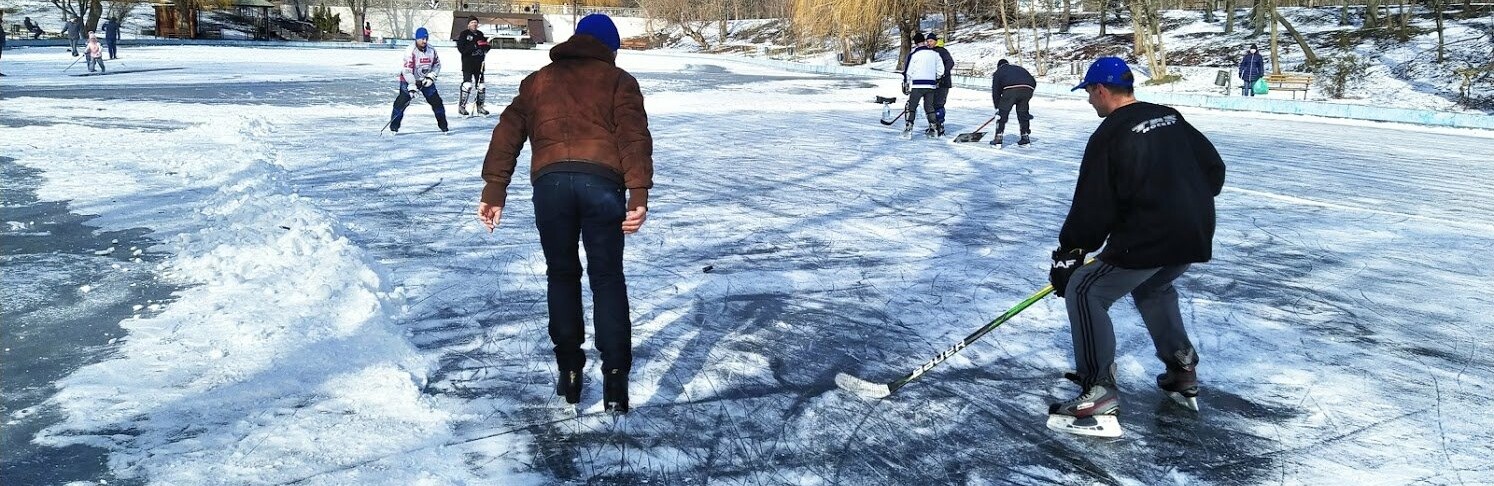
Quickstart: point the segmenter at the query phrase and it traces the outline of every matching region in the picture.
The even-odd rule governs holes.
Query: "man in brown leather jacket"
[[[577,242],[585,245],[593,303],[596,344],[602,360],[604,404],[607,410],[619,413],[628,411],[627,382],[631,364],[631,326],[622,261],[625,235],[638,231],[646,219],[648,192],[652,185],[652,146],[642,94],[635,78],[614,64],[621,38],[608,16],[594,13],[579,21],[574,37],[550,50],[552,63],[527,77],[494,129],[482,170],[484,185],[477,215],[490,232],[500,221],[516,159],[526,139],[531,143],[531,176],[536,223],[547,264],[549,327],[559,370],[557,393],[572,404],[579,403],[585,356],[580,347],[584,339],[580,278],[582,271]]]

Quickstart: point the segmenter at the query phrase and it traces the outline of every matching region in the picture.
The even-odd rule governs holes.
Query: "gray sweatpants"
[[[910,90],[908,101],[905,108],[908,124],[912,124],[915,120],[915,115],[921,100],[923,103],[925,112],[929,125],[932,126],[936,123],[936,116],[935,114],[937,99],[936,89],[930,88],[915,88]]]
[[[1108,311],[1113,303],[1127,293],[1131,295],[1151,336],[1159,358],[1166,359],[1192,347],[1183,324],[1178,305],[1178,294],[1172,282],[1188,269],[1188,264],[1145,269],[1124,269],[1097,260],[1091,264],[1083,266],[1072,275],[1066,287],[1065,299],[1070,322],[1077,372],[1085,389],[1096,384],[1113,384],[1113,366],[1116,344],[1113,327]]]

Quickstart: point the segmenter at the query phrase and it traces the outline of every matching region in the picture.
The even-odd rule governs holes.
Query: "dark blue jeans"
[[[631,366],[631,325],[623,265],[624,237],[620,226],[625,216],[625,190],[621,184],[596,175],[574,172],[555,172],[543,176],[535,182],[534,193],[535,219],[547,265],[549,328],[558,364],[562,370],[579,370],[584,366],[585,356],[581,349],[585,337],[581,286],[582,265],[579,258],[578,241],[585,247],[587,259],[586,270],[593,295],[593,318],[597,351],[601,354],[603,370],[619,369],[625,376]]]
[[[430,105],[437,121],[438,127],[444,132],[448,130],[448,125],[444,109],[444,104],[435,86],[432,85],[417,91],[422,94]],[[409,93],[410,85],[406,82],[401,82],[399,86],[399,94],[394,103],[390,125],[390,129],[397,132],[400,128],[406,107],[413,99]]]

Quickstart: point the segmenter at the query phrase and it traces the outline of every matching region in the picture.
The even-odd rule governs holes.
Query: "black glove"
[[[904,80],[901,85],[902,93],[905,95],[909,95],[911,91],[910,90],[910,86],[907,80]]]
[[[1081,249],[1066,250],[1059,248],[1052,253],[1053,262],[1050,271],[1050,282],[1053,288],[1054,294],[1063,299],[1065,290],[1071,276],[1083,263],[1085,252]]]

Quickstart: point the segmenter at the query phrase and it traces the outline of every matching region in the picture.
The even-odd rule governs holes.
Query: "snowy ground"
[[[1084,143],[1099,120],[1082,100],[1035,100],[1035,148],[1000,151],[919,139],[904,141],[878,123],[873,96],[897,91],[888,81],[801,75],[736,64],[624,52],[619,62],[642,81],[656,144],[656,184],[648,224],[627,242],[635,331],[634,412],[621,422],[592,413],[568,419],[555,397],[545,318],[543,264],[525,184],[515,184],[503,227],[488,235],[473,218],[481,156],[496,118],[453,119],[453,135],[439,135],[426,108],[415,105],[399,137],[378,136],[389,109],[396,52],[175,47],[129,49],[117,70],[169,69],[79,78],[59,76],[70,57],[39,48],[7,51],[0,148],[6,180],[3,345],[4,380],[5,439],[0,458],[7,484],[45,483],[63,463],[58,445],[107,449],[107,468],[66,477],[178,484],[542,484],[558,482],[788,484],[1015,484],[1489,483],[1494,364],[1487,347],[1494,309],[1482,256],[1494,240],[1494,133],[1188,109],[1183,114],[1213,139],[1229,165],[1213,262],[1195,267],[1182,281],[1184,315],[1202,355],[1203,415],[1181,413],[1149,384],[1159,367],[1138,318],[1125,301],[1116,307],[1126,437],[1111,442],[1053,435],[1042,426],[1046,401],[1075,393],[1058,375],[1071,366],[1062,302],[1043,301],[888,400],[867,402],[834,388],[836,371],[887,381],[906,372],[1041,286]],[[35,218],[24,207],[66,203],[66,214],[96,215],[89,232],[55,244],[111,261],[17,256],[8,242],[25,237],[34,255],[64,217]],[[133,304],[111,336],[28,334],[16,322],[52,323],[96,312],[57,304],[95,300]],[[521,76],[546,62],[545,51],[503,51],[490,68],[495,102],[506,102]],[[989,93],[959,90],[951,96],[951,132],[971,130],[988,116]],[[83,346],[94,346],[63,372],[38,372],[47,350]],[[440,85],[453,113],[457,75],[451,66]],[[600,410],[598,386],[591,381],[582,402],[586,412]],[[11,200],[10,191],[30,183],[35,201]],[[135,284],[169,289],[170,298],[127,289]],[[77,310],[54,318],[48,306]]]

